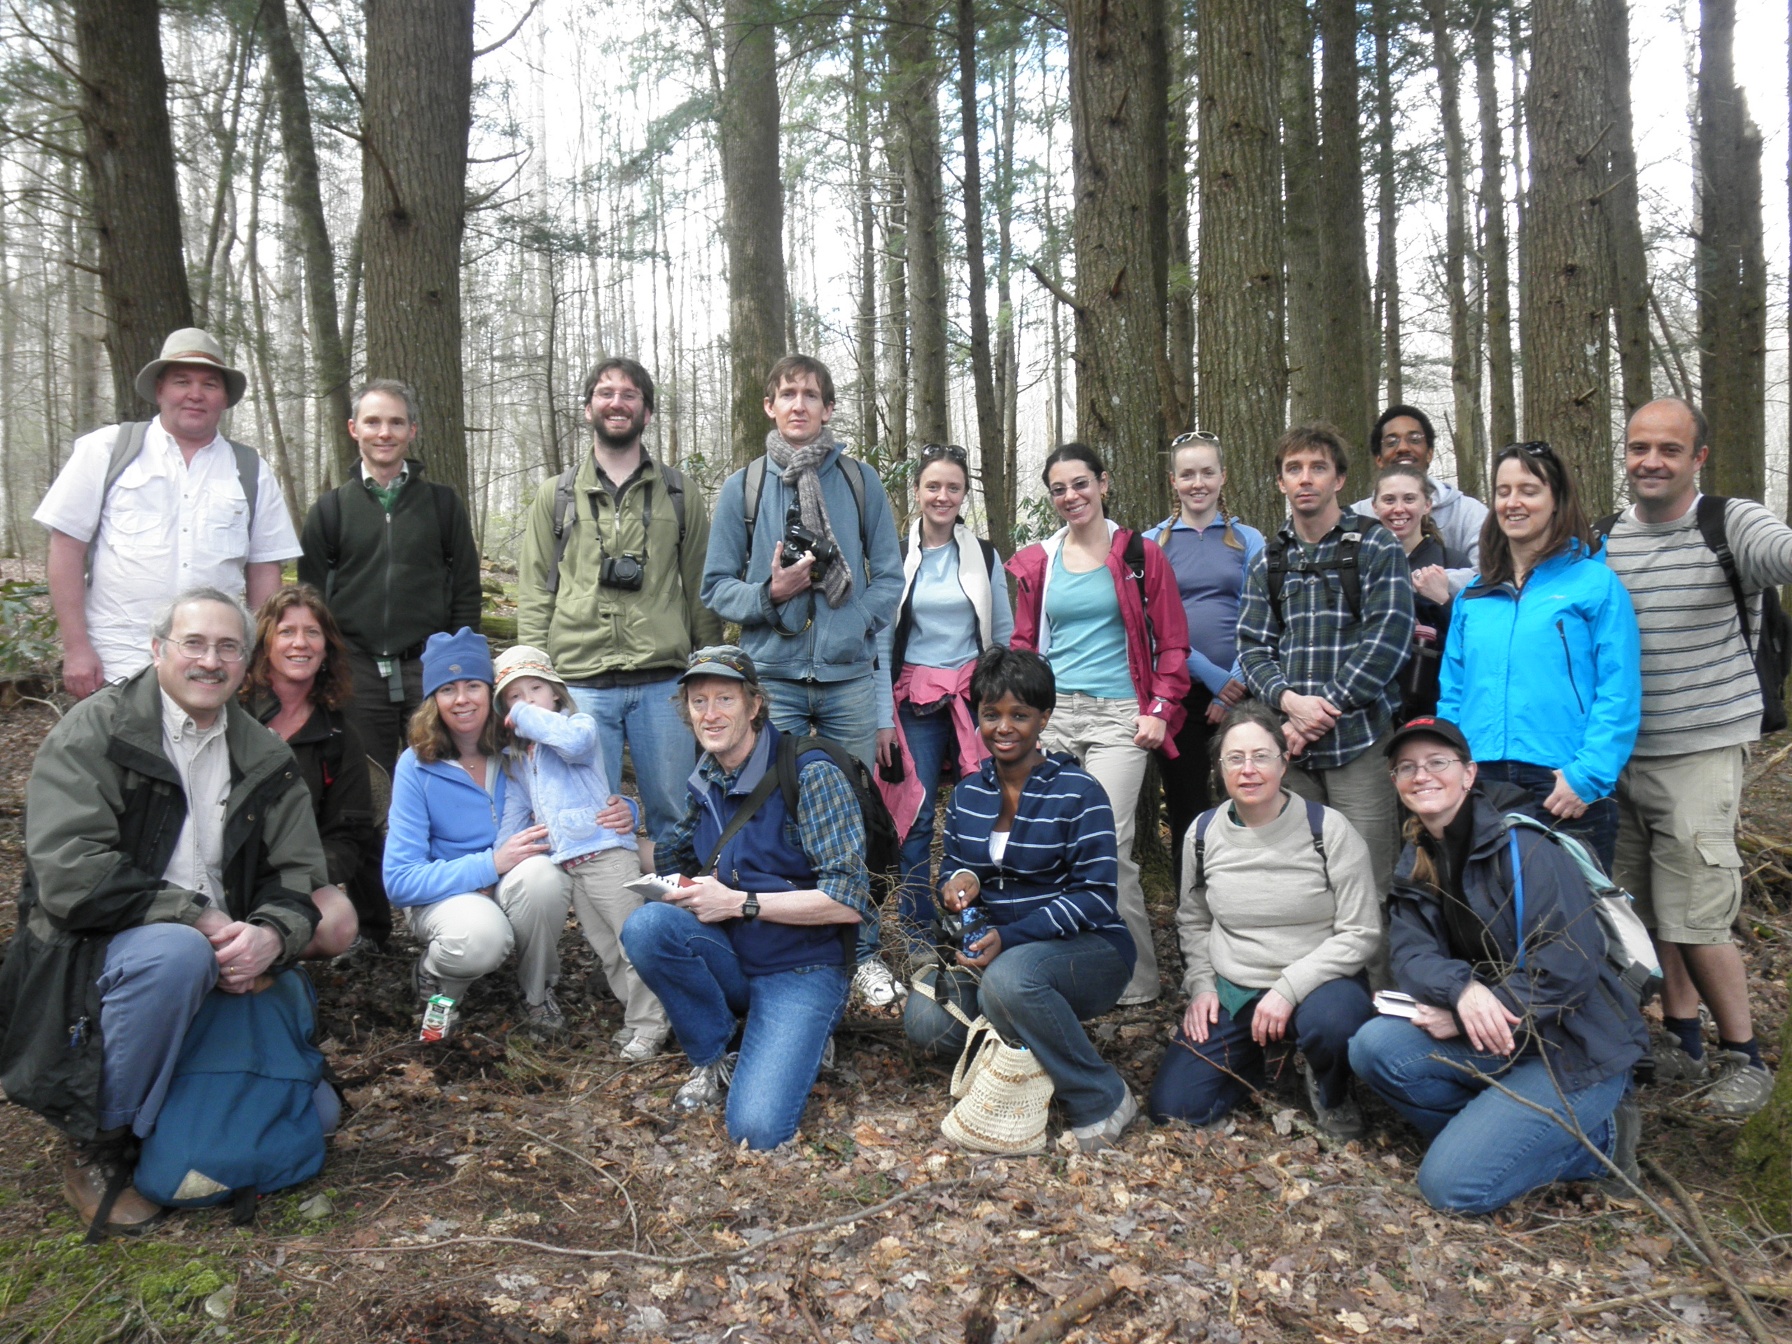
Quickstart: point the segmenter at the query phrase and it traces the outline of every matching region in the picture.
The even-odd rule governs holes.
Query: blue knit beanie
[[[479,680],[490,684],[495,676],[487,639],[466,626],[451,635],[441,631],[429,637],[422,657],[423,671],[423,695],[431,695],[442,686],[457,680]]]

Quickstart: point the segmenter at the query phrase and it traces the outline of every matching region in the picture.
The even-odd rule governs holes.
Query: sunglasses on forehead
[[[954,444],[928,443],[921,447],[919,456],[922,463],[944,458],[963,465],[968,462],[968,454],[962,446]]]
[[[1520,454],[1535,458],[1555,459],[1556,455],[1550,443],[1546,441],[1528,441],[1509,444],[1501,449],[1496,456],[1496,462]]]
[[[1197,428],[1193,430],[1180,434],[1173,438],[1169,446],[1172,451],[1182,446],[1193,443],[1206,443],[1218,446],[1220,442],[1219,435]]]

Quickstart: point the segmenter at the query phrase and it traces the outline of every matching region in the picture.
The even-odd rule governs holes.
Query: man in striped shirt
[[[1658,1077],[1668,1080],[1711,1079],[1705,1105],[1721,1115],[1746,1116],[1763,1106],[1773,1087],[1753,1032],[1744,962],[1729,933],[1741,905],[1742,883],[1735,831],[1748,746],[1759,737],[1763,705],[1753,659],[1723,567],[1697,526],[1698,473],[1709,454],[1707,422],[1697,408],[1675,397],[1643,405],[1629,421],[1624,452],[1635,504],[1612,523],[1605,560],[1631,594],[1641,632],[1643,697],[1641,726],[1631,760],[1618,781],[1620,823],[1614,877],[1633,894],[1657,941],[1666,980],[1663,997],[1665,1034],[1653,1048]],[[1731,499],[1724,504],[1724,530],[1747,598],[1751,631],[1760,631],[1760,592],[1792,580],[1792,530],[1753,500]],[[1721,1049],[1707,1061],[1697,1013],[1701,999],[1716,1019]]]

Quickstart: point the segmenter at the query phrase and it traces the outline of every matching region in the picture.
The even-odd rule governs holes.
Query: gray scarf
[[[768,432],[765,443],[769,460],[781,469],[786,488],[796,491],[802,525],[833,545],[840,557],[815,579],[830,608],[839,609],[851,597],[854,581],[852,569],[841,549],[827,511],[819,469],[837,443],[830,429],[824,425],[816,439],[804,447],[791,446],[775,428]]]

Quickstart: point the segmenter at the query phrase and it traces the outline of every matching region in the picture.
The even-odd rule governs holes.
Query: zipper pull
[[[68,1048],[72,1050],[77,1049],[84,1045],[87,1039],[89,1019],[87,1016],[83,1016],[69,1028],[69,1041]]]

